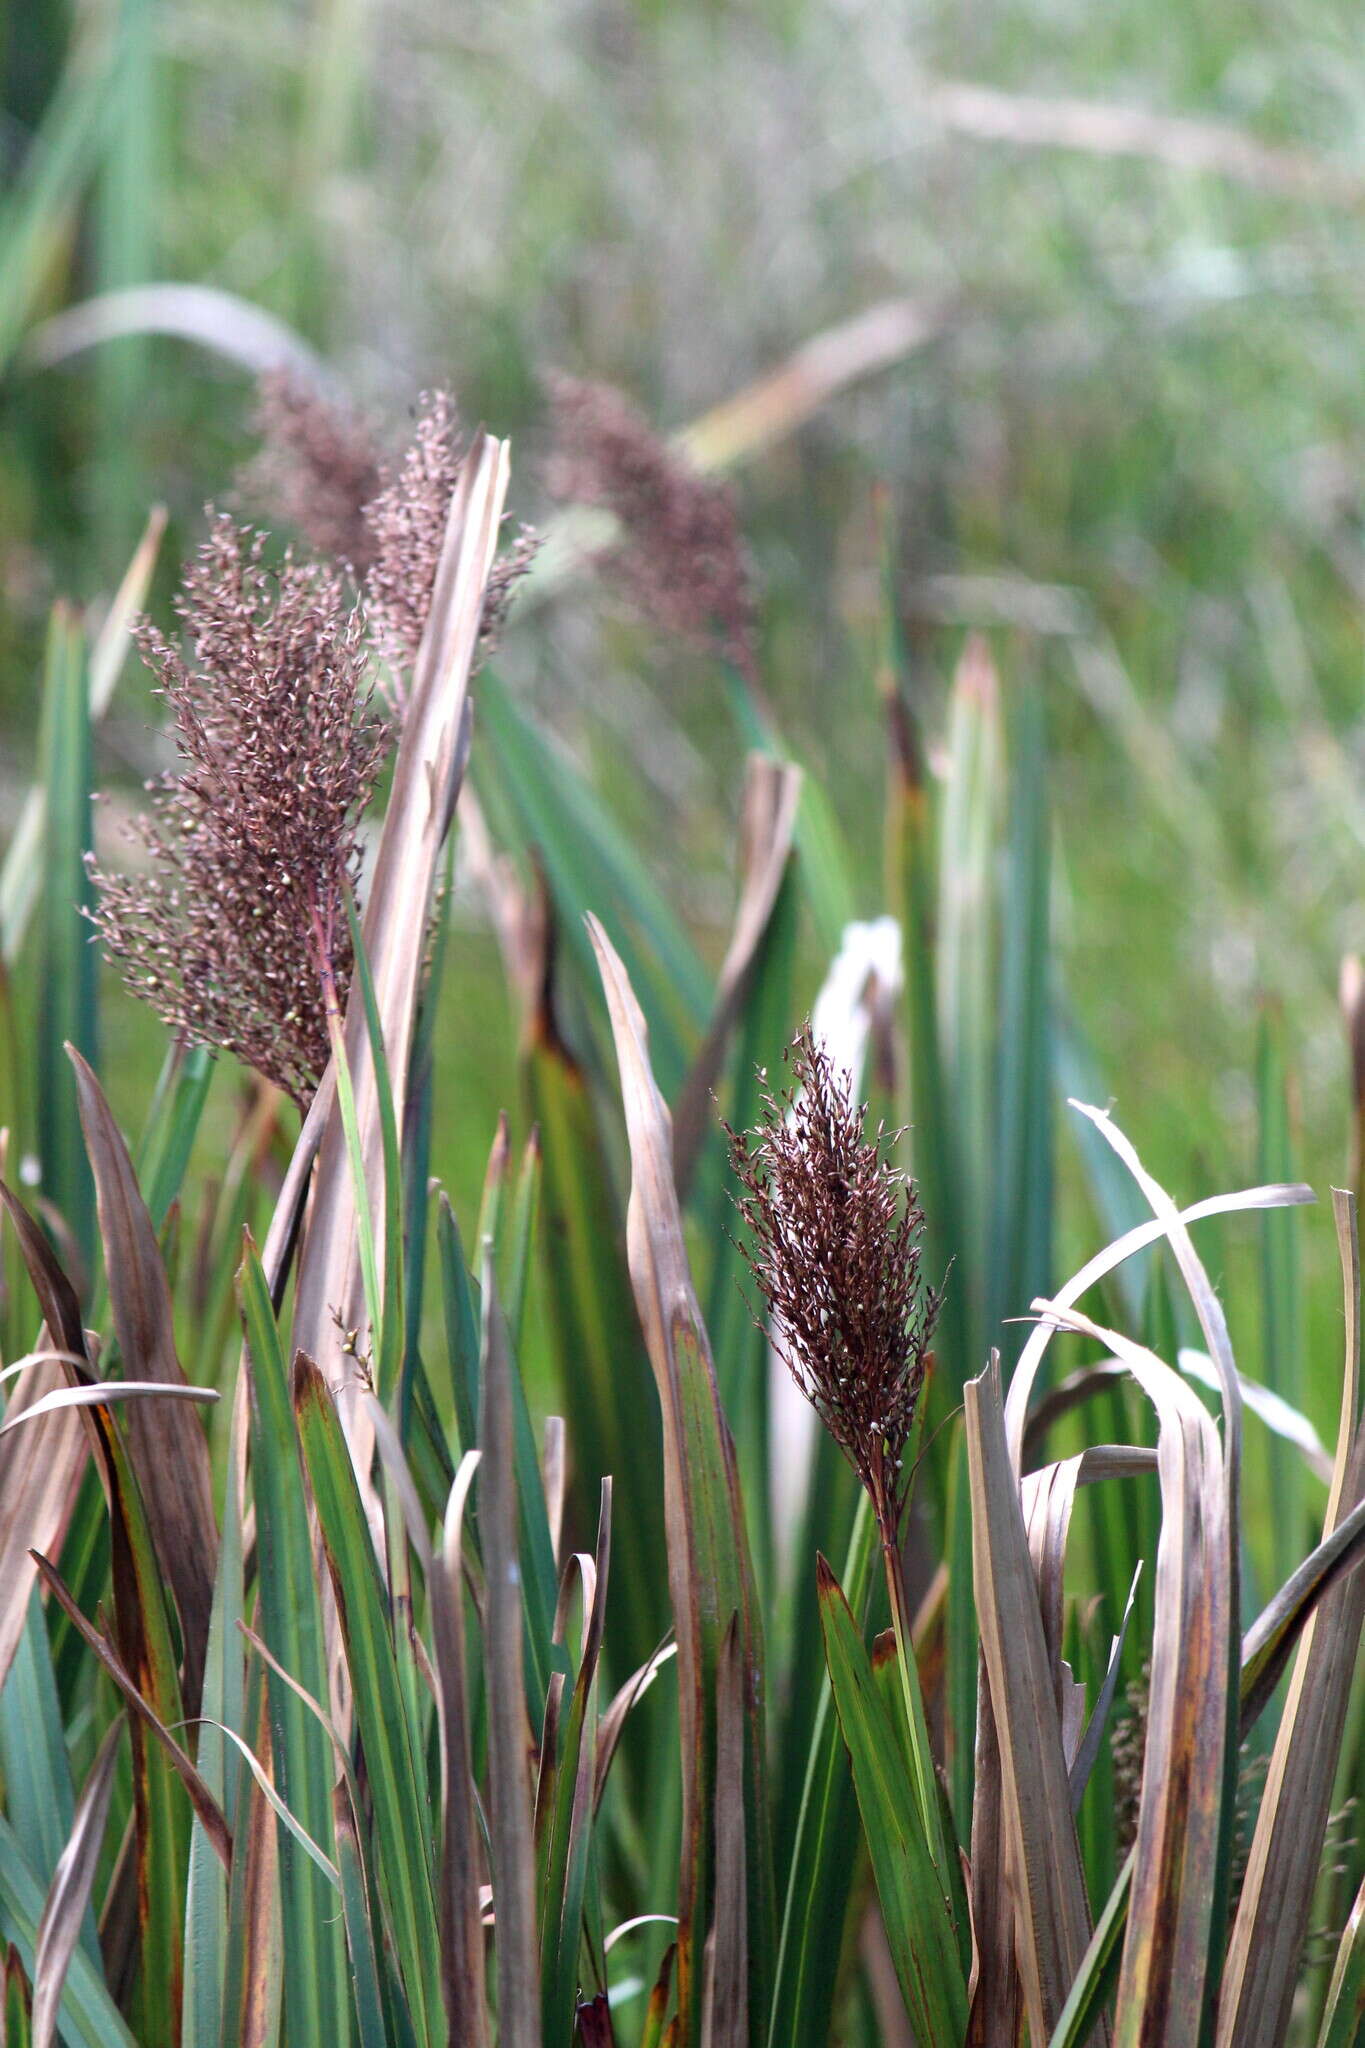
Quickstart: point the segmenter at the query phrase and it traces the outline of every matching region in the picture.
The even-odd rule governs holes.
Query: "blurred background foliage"
[[[12,819],[34,766],[42,653],[53,596],[97,606],[115,587],[154,496],[171,509],[155,604],[250,449],[251,375],[209,346],[148,334],[45,362],[43,322],[97,293],[155,281],[214,286],[281,319],[400,437],[417,389],[449,382],[466,416],[512,436],[514,509],[543,517],[544,372],[557,367],[620,385],[664,432],[681,429],[832,328],[890,302],[919,339],[732,468],[762,596],[762,686],[791,749],[824,782],[853,851],[860,911],[880,908],[886,740],[877,688],[887,531],[911,682],[932,738],[967,627],[986,629],[1008,692],[1037,695],[1048,722],[1059,984],[1150,1167],[1184,1199],[1257,1175],[1257,1037],[1266,1001],[1281,1009],[1294,1096],[1293,1166],[1319,1188],[1346,1176],[1349,1076],[1335,993],[1340,955],[1365,946],[1361,677],[1365,67],[1354,9],[1332,4],[1084,7],[1059,0],[888,8],[869,0],[517,0],[517,5],[169,0],[7,0],[0,142],[0,818]],[[580,580],[511,627],[500,673],[584,767],[713,961],[731,917],[740,762],[717,668],[632,624],[602,587]],[[470,1218],[497,1109],[515,1107],[514,1022],[484,911],[465,888],[437,1043],[446,1098],[432,1162]],[[97,783],[127,791],[160,760],[149,678],[131,664],[98,742]],[[105,1067],[115,1111],[135,1129],[162,1051],[146,1020],[117,995],[104,1008]],[[1305,1243],[1319,1333],[1332,1341],[1334,1255],[1325,1217]],[[813,993],[827,962],[805,935],[799,987]],[[1330,1429],[1335,1393],[1308,1391],[1315,1420]]]

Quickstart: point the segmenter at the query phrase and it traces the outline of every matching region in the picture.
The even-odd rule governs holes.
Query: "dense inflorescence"
[[[262,560],[264,539],[219,516],[184,579],[178,606],[190,659],[149,626],[140,643],[170,708],[178,765],[147,785],[151,802],[131,827],[149,859],[144,872],[119,876],[95,870],[97,928],[133,992],[149,1002],[183,1039],[232,1051],[306,1105],[329,1056],[323,977],[344,996],[352,962],[343,891],[355,882],[359,861],[358,826],[386,752],[387,735],[370,707],[364,613],[347,602],[337,570],[287,559],[276,570]]]
[[[921,1279],[921,1243],[924,1221],[913,1181],[888,1163],[884,1128],[865,1136],[866,1107],[858,1106],[824,1046],[806,1025],[787,1052],[793,1085],[779,1096],[764,1084],[762,1120],[754,1131],[729,1134],[747,1242],[740,1243],[769,1314],[774,1341],[795,1380],[851,1461],[884,1526],[895,1520],[907,1482],[903,1455],[925,1378],[927,1354],[942,1296]]]
[[[376,438],[370,422],[358,412],[319,394],[287,371],[266,372],[259,382],[253,425],[261,440],[261,448],[242,476],[241,489],[248,500],[303,537],[314,550],[347,566],[359,578],[370,569],[376,543],[364,511],[380,490],[382,481]]]
[[[458,414],[449,392],[439,390],[422,396],[415,434],[398,465],[383,470],[378,491],[363,513],[371,538],[371,562],[364,586],[377,647],[399,686],[414,664],[429,614],[450,505],[461,470]]]
[[[254,422],[263,444],[241,478],[242,493],[347,571],[363,593],[375,652],[383,662],[382,686],[391,711],[401,715],[430,612],[449,512],[463,464],[458,413],[451,393],[442,389],[421,395],[413,438],[396,464],[380,458],[378,430],[363,416],[279,371],[260,380]],[[485,659],[498,639],[514,589],[534,559],[539,540],[522,526],[489,575],[480,630],[479,659]]]
[[[620,589],[642,616],[664,633],[677,635],[695,647],[717,647],[749,678],[755,671],[755,608],[749,566],[740,537],[733,495],[728,486],[702,478],[656,436],[641,413],[612,388],[559,375],[551,384],[557,447],[546,479],[554,497],[608,509],[619,522],[620,538],[603,555]]]
[[[422,396],[415,434],[399,464],[379,470],[379,489],[362,511],[369,544],[363,590],[376,650],[385,664],[393,707],[401,712],[428,620],[451,506],[463,464],[457,409],[448,391],[440,390]],[[536,536],[523,527],[489,574],[480,629],[479,655],[486,658],[501,629],[515,584],[531,565],[537,546]]]

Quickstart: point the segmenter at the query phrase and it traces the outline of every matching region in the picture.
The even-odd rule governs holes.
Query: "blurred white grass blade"
[[[837,1074],[856,1099],[862,1089],[868,1043],[874,1024],[893,1013],[904,987],[903,946],[900,922],[889,915],[848,925],[811,1010],[811,1032],[829,1053]],[[780,1332],[774,1327],[768,1357],[770,1437],[769,1485],[775,1550],[780,1574],[785,1577],[794,1563],[793,1549],[806,1499],[819,1422],[814,1409],[800,1392],[782,1361]]]
[[[167,523],[167,509],[158,504],[150,510],[146,526],[91,647],[89,662],[89,688],[91,720],[96,724],[105,716],[131,646],[131,634],[145,606],[146,598]]]
[[[677,1927],[677,1916],[661,1913],[644,1913],[622,1922],[607,1934],[603,1942],[603,1954],[609,1954],[618,1942],[643,1925],[660,1924]],[[622,1994],[618,1985],[614,1988],[619,1999]]]
[[[124,1726],[122,1714],[117,1714],[106,1730],[77,1803],[72,1829],[53,1876],[37,1934],[31,2040],[33,2048],[54,2048],[66,1974],[77,1942],[98,1867],[111,1794],[118,1745]]]
[[[1224,1422],[1224,1455],[1230,1511],[1235,1520],[1238,1506],[1242,1432],[1242,1403],[1240,1385],[1223,1306],[1207,1276],[1174,1200],[1143,1166],[1132,1143],[1105,1111],[1073,1099],[1069,1105],[1088,1118],[1128,1169],[1148,1201],[1156,1218],[1164,1222],[1165,1231],[1200,1324],[1217,1376]],[[1237,1558],[1233,1551],[1233,1584],[1236,1588]]]
[[[85,1358],[74,1353],[44,1348],[17,1359],[0,1371],[0,1383],[26,1370],[32,1366],[47,1363],[59,1363],[85,1367],[87,1363]]]
[[[867,1046],[873,1023],[893,1010],[904,988],[902,935],[898,920],[888,915],[872,921],[852,923],[845,928],[840,948],[817,995],[811,1014],[812,1032],[825,1047],[853,1094],[861,1089]]]
[[[931,114],[950,132],[1023,147],[1070,150],[1094,156],[1141,160],[1179,171],[1213,175],[1279,196],[1333,204],[1352,209],[1365,205],[1365,180],[1351,168],[1297,149],[1271,145],[1227,124],[1156,113],[1110,102],[1017,94],[969,82],[941,80],[930,83],[925,94]]]
[[[1301,1451],[1307,1463],[1318,1477],[1330,1484],[1334,1468],[1333,1461],[1311,1421],[1274,1391],[1238,1373],[1244,1406],[1278,1436]],[[1216,1392],[1219,1387],[1218,1377],[1212,1361],[1204,1350],[1183,1346],[1177,1353],[1177,1363],[1187,1376]]]
[[[0,1685],[4,1682],[24,1628],[35,1573],[30,1550],[59,1557],[89,1453],[86,1426],[78,1412],[67,1411],[45,1429],[41,1457],[34,1457],[32,1445],[16,1438],[0,1445]],[[28,1412],[67,1383],[61,1365],[47,1362],[29,1368],[21,1374],[5,1409],[8,1430]]]
[[[143,608],[167,520],[165,508],[157,505],[149,514],[147,525],[91,648],[87,670],[91,725],[98,725],[106,714],[131,644],[131,631]],[[46,815],[45,785],[36,782],[27,793],[0,874],[0,961],[14,962],[37,900],[42,871],[41,852]]]
[[[546,1513],[556,1567],[559,1563],[568,1477],[568,1453],[564,1418],[554,1414],[546,1416],[543,1435],[542,1472],[546,1503]]]
[[[1016,1472],[1022,1471],[1024,1438],[1029,1399],[1042,1359],[1058,1325],[1049,1314],[1030,1334],[1011,1379],[1006,1402],[1006,1431]],[[1069,1308],[1081,1299],[1088,1290],[1133,1255],[1167,1236],[1168,1220],[1155,1218],[1127,1232],[1089,1260],[1052,1298],[1050,1309]],[[1317,1200],[1313,1190],[1301,1182],[1266,1185],[1205,1199],[1178,1213],[1184,1226],[1204,1218],[1241,1211],[1309,1203]]]
[[[323,395],[334,396],[338,386],[320,358],[297,333],[273,315],[234,294],[210,286],[156,282],[107,292],[67,308],[35,327],[24,346],[23,359],[32,368],[51,367],[93,347],[130,336],[156,334],[195,343],[257,374],[284,368]]]
[[[1361,1883],[1344,1927],[1334,1962],[1316,2048],[1357,2048],[1359,2023],[1365,1999],[1365,1881]]]
[[[103,1381],[92,1385],[66,1386],[45,1395],[0,1427],[0,1438],[30,1422],[56,1412],[113,1401],[149,1396],[214,1404],[221,1398],[216,1390],[194,1386],[180,1386],[153,1381]]]
[[[940,304],[903,297],[880,302],[810,338],[780,364],[675,435],[674,446],[702,471],[721,470],[797,430],[843,389],[897,363],[943,332],[947,309]]]

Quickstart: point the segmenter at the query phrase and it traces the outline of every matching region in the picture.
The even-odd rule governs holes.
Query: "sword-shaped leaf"
[[[587,924],[596,949],[616,1043],[632,1167],[627,1233],[628,1264],[663,1413],[665,1498],[670,1590],[678,1648],[680,1729],[682,1749],[683,1835],[678,1901],[678,2037],[685,2047],[699,2038],[701,2007],[698,1962],[714,1900],[712,1827],[716,1741],[716,1689],[722,1644],[731,1615],[738,1614],[747,1719],[745,1766],[752,2008],[764,2010],[771,1943],[771,1872],[766,1827],[762,1640],[730,1432],[720,1405],[710,1350],[692,1282],[673,1176],[671,1120],[650,1066],[646,1025],[622,963],[596,919]]]

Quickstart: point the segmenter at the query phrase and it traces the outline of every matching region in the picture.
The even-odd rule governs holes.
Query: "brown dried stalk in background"
[[[376,545],[364,512],[381,488],[380,460],[375,432],[364,414],[323,397],[286,370],[268,372],[260,378],[252,424],[263,445],[241,477],[242,493],[276,520],[298,532],[314,550],[347,566],[359,578],[369,570]]]
[[[751,1242],[741,1247],[768,1309],[774,1340],[793,1377],[845,1453],[871,1499],[884,1544],[895,1545],[908,1480],[904,1454],[925,1379],[927,1353],[942,1298],[920,1274],[923,1219],[914,1182],[885,1159],[886,1132],[864,1136],[864,1113],[807,1023],[787,1051],[793,1085],[779,1096],[764,1085],[762,1122],[752,1132],[730,1135],[733,1165],[743,1191],[736,1201]]]
[[[149,626],[139,641],[171,710],[179,766],[148,785],[151,807],[131,825],[150,859],[146,873],[118,876],[91,868],[99,893],[94,919],[109,955],[121,963],[126,981],[182,1039],[232,1051],[306,1107],[329,1056],[322,978],[329,969],[343,997],[353,963],[342,890],[355,884],[359,862],[357,830],[387,748],[387,734],[370,709],[363,613],[346,602],[337,570],[290,559],[274,570],[261,561],[264,540],[220,516],[184,577],[177,606],[192,654],[189,660]]]
[[[546,474],[550,493],[559,499],[605,508],[617,518],[622,536],[602,557],[631,603],[652,625],[701,649],[715,646],[751,680],[755,673],[755,608],[748,562],[740,537],[733,494],[727,485],[702,478],[656,436],[641,413],[612,388],[560,375],[550,381],[557,450]]]

